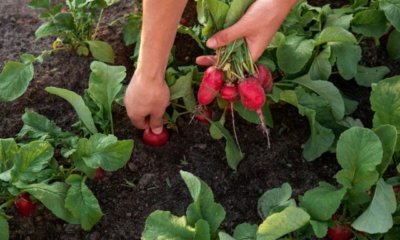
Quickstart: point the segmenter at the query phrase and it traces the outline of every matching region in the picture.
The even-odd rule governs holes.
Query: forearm
[[[173,44],[180,19],[186,4],[188,0],[144,0],[143,3],[144,6],[143,11],[143,25],[142,30],[140,50],[138,62],[138,70],[147,75],[149,82],[153,79],[159,79],[159,75],[164,75],[165,70],[168,63],[169,55]]]

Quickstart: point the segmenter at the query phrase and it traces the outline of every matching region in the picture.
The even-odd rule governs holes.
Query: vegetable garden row
[[[300,0],[294,8],[258,62],[253,63],[245,40],[238,40],[216,51],[206,48],[205,41],[216,32],[234,24],[255,0],[199,0],[190,3],[178,29],[178,37],[172,51],[165,78],[171,91],[171,104],[165,115],[167,122],[161,140],[133,128],[123,110],[123,100],[127,82],[138,58],[142,15],[141,1],[95,0],[31,0],[25,2],[41,21],[34,33],[37,42],[43,49],[20,53],[19,59],[1,59],[0,88],[0,107],[7,113],[21,110],[19,119],[2,115],[0,138],[0,239],[16,238],[107,239],[242,239],[400,239],[400,81],[400,49],[400,0],[353,0],[336,2]],[[75,80],[47,78],[43,84],[41,74],[48,74],[44,67],[55,62],[68,71],[87,71]],[[217,54],[216,64],[206,69],[195,65],[191,59],[202,54]],[[24,232],[17,230],[23,222],[39,223],[38,216],[55,229],[34,231],[35,226],[24,227],[34,232]],[[110,29],[118,29],[118,35],[129,49],[130,61],[121,60],[121,43],[114,40]],[[80,59],[79,66],[61,66],[67,59]],[[6,121],[15,121],[17,128],[7,131]],[[122,4],[125,10],[124,14],[116,14]],[[186,51],[181,58],[182,48],[195,49]],[[0,13],[4,22],[8,13]],[[21,20],[18,24],[32,24]]]

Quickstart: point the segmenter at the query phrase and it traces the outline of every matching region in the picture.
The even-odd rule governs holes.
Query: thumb
[[[242,20],[239,20],[236,24],[232,25],[232,26],[218,32],[210,38],[207,42],[207,47],[215,49],[220,47],[225,46],[236,40],[241,38],[245,36],[246,27],[244,25]]]
[[[150,116],[149,124],[151,129],[153,133],[158,134],[160,134],[163,130],[163,114],[154,114]]]

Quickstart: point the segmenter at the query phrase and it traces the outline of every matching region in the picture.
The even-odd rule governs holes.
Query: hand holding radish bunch
[[[133,78],[127,89],[125,99],[125,105],[129,116],[133,124],[140,129],[146,129],[151,128],[154,133],[162,133],[162,116],[168,104],[169,98],[169,92],[165,84],[159,81],[164,81],[164,77],[170,51],[172,47],[175,35],[187,0],[145,0],[143,3],[143,20],[142,35],[139,57],[138,66]],[[248,9],[246,13],[237,23],[216,34],[208,40],[207,46],[211,48],[218,48],[227,45],[235,40],[243,38],[246,40],[252,60],[256,60],[261,55],[293,5],[296,3],[296,0],[256,0]],[[214,65],[216,57],[203,57],[197,58],[197,63],[201,65]],[[249,74],[256,74],[257,70]]]
[[[212,5],[208,5],[208,1],[205,1],[201,7],[204,7],[203,14],[209,18],[201,23],[207,28],[213,28],[209,26],[210,18],[214,23],[214,28],[218,28],[222,24],[215,19],[225,18],[224,25],[224,29],[209,38],[206,45],[211,48],[216,48],[216,56],[202,56],[197,59],[197,63],[201,65],[210,66],[206,71],[199,90],[198,99],[200,105],[208,105],[219,94],[221,98],[228,102],[231,108],[236,101],[240,98],[242,104],[246,109],[257,112],[264,132],[268,134],[268,130],[265,125],[264,118],[261,110],[265,102],[265,94],[271,92],[272,88],[272,76],[268,69],[261,65],[255,65],[254,61],[259,58],[288,13],[297,0],[276,1],[270,0],[246,0],[244,1],[234,0],[229,2],[228,10],[225,15],[214,9]],[[241,11],[245,12],[244,16],[239,15]],[[269,11],[271,14],[264,14]]]

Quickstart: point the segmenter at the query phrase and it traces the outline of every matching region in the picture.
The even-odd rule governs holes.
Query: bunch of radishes
[[[268,130],[265,124],[262,108],[266,102],[266,94],[272,91],[273,80],[271,72],[263,65],[261,64],[254,65],[250,59],[250,64],[245,65],[246,61],[240,62],[243,58],[229,59],[229,56],[225,61],[210,67],[206,70],[201,83],[200,86],[197,97],[200,109],[204,109],[204,106],[209,105],[218,95],[229,104],[229,108],[233,111],[235,103],[240,99],[243,106],[250,111],[255,111],[258,115],[262,129],[268,135]]]

